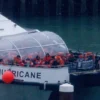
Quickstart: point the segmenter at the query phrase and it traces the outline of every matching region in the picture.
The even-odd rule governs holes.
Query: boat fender
[[[7,84],[9,84],[13,82],[14,80],[14,73],[13,75],[12,71],[11,71],[7,70],[9,71],[5,71],[2,76],[2,81]]]
[[[64,84],[63,84],[59,86],[59,100],[73,100],[74,88],[74,86],[70,84],[66,83]]]

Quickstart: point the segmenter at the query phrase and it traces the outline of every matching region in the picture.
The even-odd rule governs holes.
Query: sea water
[[[87,16],[89,17],[70,17],[66,18],[56,17],[51,17],[45,18],[41,17],[34,18],[30,18],[26,20],[27,19],[20,19],[17,23],[27,29],[39,29],[40,31],[47,30],[55,32],[61,36],[64,40],[69,48],[74,50],[91,51],[96,52],[100,52],[100,18],[98,17],[91,17]],[[48,100],[51,93],[51,91],[40,90],[39,87],[35,86],[21,85],[12,85],[0,84],[0,100]],[[98,86],[99,87],[83,88],[76,88],[74,96],[75,100],[99,100],[100,96],[99,94],[100,92],[100,87]],[[98,80],[99,82],[99,79]]]

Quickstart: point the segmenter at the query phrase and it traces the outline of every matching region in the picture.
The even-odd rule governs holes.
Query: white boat
[[[27,55],[30,53],[38,53],[42,52],[41,56],[43,56],[46,54],[46,50],[48,50],[48,54],[49,52],[52,56],[52,54],[50,50],[53,50],[55,54],[59,52],[62,52],[67,53],[68,51],[68,49],[65,43],[62,39],[61,37],[56,34],[52,32],[46,31],[40,31],[36,30],[30,31],[30,32],[26,30],[2,15],[0,15],[0,58],[1,56],[5,57],[10,60],[13,58],[11,54],[10,56],[10,53],[13,53],[21,56],[22,59],[27,53]],[[0,66],[0,79],[2,82],[2,76],[4,72],[5,71],[10,69],[14,74],[15,76],[15,82],[20,83],[28,83],[35,84],[33,83],[42,84],[46,84],[44,83],[50,84],[54,84],[69,82],[69,75],[68,68],[67,66],[58,68],[33,68],[27,67],[15,66],[5,65],[7,66],[1,65]]]

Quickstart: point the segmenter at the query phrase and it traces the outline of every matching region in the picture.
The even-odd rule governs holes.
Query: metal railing
[[[85,71],[83,70],[87,71],[85,70],[91,70],[95,69],[95,62],[92,60],[87,60],[89,61],[84,61],[72,62],[66,65],[70,68],[69,69],[70,72],[75,71]]]

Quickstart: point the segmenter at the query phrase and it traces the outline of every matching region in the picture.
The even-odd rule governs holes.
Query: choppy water
[[[22,26],[26,28],[31,29],[48,30],[53,31],[60,35],[65,41],[69,48],[77,50],[92,51],[96,52],[100,52],[100,18],[98,17],[77,17],[71,18],[72,17],[68,18],[32,18],[26,20],[26,22],[24,18],[17,22]],[[39,90],[39,88],[37,87],[30,86],[26,86],[20,85],[22,86],[16,85],[5,85],[1,84],[0,87],[0,100],[48,100],[49,96],[51,92],[52,91],[47,91]],[[78,88],[75,92],[75,100],[99,100],[100,96],[99,94],[100,92],[100,87],[94,87],[92,88]]]
[[[39,87],[35,86],[21,85],[11,85],[13,84],[8,85],[4,84],[0,84],[0,100],[48,100],[48,99],[50,95],[51,91],[49,91],[39,90]]]

